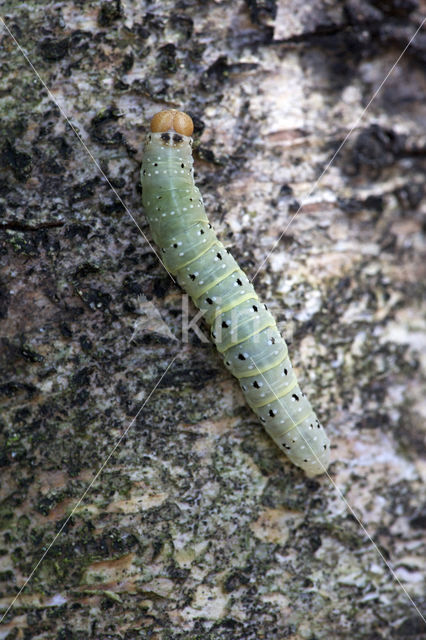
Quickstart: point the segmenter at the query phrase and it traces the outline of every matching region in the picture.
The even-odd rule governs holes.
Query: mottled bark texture
[[[55,542],[1,627],[1,637],[26,638],[317,640],[350,638],[356,640],[425,638],[425,627],[400,585],[424,611],[425,457],[425,246],[424,242],[425,96],[425,34],[421,32],[267,261],[263,261],[420,22],[424,10],[415,0],[212,1],[15,2],[3,1],[1,14],[71,122],[65,120],[3,27],[1,32],[0,155],[1,458],[0,603],[5,610],[164,371],[162,380]],[[197,180],[216,228],[245,270],[256,277],[257,288],[283,327],[297,371],[333,442],[330,477],[352,507],[352,515],[327,476],[313,482],[286,461],[256,421],[212,347],[190,332],[188,345],[181,340],[182,297],[129,216],[130,211],[148,233],[140,203],[139,166],[148,119],[155,111],[172,105],[194,116]],[[402,584],[397,584],[353,514],[362,521]],[[110,183],[105,180],[71,129],[73,124]]]

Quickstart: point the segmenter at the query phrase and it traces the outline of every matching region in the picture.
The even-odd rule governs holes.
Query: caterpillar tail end
[[[309,467],[302,467],[304,470],[308,478],[312,478],[326,473],[330,462],[330,457],[327,453],[326,459],[322,459],[317,461]]]
[[[330,441],[324,433],[324,443],[321,452],[317,453],[313,456],[309,456],[309,460],[302,463],[298,460],[292,460],[296,465],[301,467],[309,478],[312,478],[327,473],[327,470],[330,463]]]
[[[191,117],[185,113],[177,110],[163,110],[154,115],[151,121],[151,131],[154,133],[162,133],[170,131],[174,131],[179,134],[189,137],[192,135],[194,127]]]

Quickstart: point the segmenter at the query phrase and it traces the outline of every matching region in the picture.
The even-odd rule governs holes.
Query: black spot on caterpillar
[[[207,218],[200,193],[193,181],[192,136],[193,122],[185,113],[172,110],[157,113],[151,121],[151,132],[146,141],[141,172],[143,203],[154,240],[161,249],[165,266],[202,311],[211,329],[211,336],[227,367],[238,380],[249,405],[257,415],[268,433],[293,462],[311,475],[325,472],[329,461],[329,441],[309,402],[300,389],[289,358],[287,346],[266,306],[261,304],[254,288],[229,252],[218,239]]]

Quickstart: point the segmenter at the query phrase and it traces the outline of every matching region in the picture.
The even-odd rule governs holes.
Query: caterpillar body
[[[307,398],[301,391],[291,364],[286,343],[279,333],[274,318],[260,301],[252,285],[232,256],[218,239],[206,215],[201,195],[194,183],[192,149],[192,120],[188,115],[174,110],[158,112],[152,119],[144,150],[141,174],[143,203],[154,241],[159,246],[163,263],[201,311],[210,327],[212,340],[223,357],[225,365],[238,380],[247,402],[257,415],[268,433],[294,464],[302,468],[310,476],[325,472],[328,466],[330,443]]]

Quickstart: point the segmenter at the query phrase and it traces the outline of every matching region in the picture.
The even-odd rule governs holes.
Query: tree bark
[[[425,224],[425,35],[420,31],[384,84],[384,79],[422,21],[422,8],[413,0],[327,2],[292,0],[113,2],[3,3],[1,33],[0,225],[1,417],[1,604],[4,617],[1,638],[106,638],[291,640],[421,638],[426,631],[417,608],[424,611],[425,505]],[[203,341],[202,330],[185,332],[186,299],[153,255],[140,201],[139,170],[144,139],[152,113],[171,106],[189,112],[195,123],[196,180],[213,223],[278,320],[303,386],[332,438],[332,463],[328,475],[311,481],[289,463],[263,431],[210,343]]]

